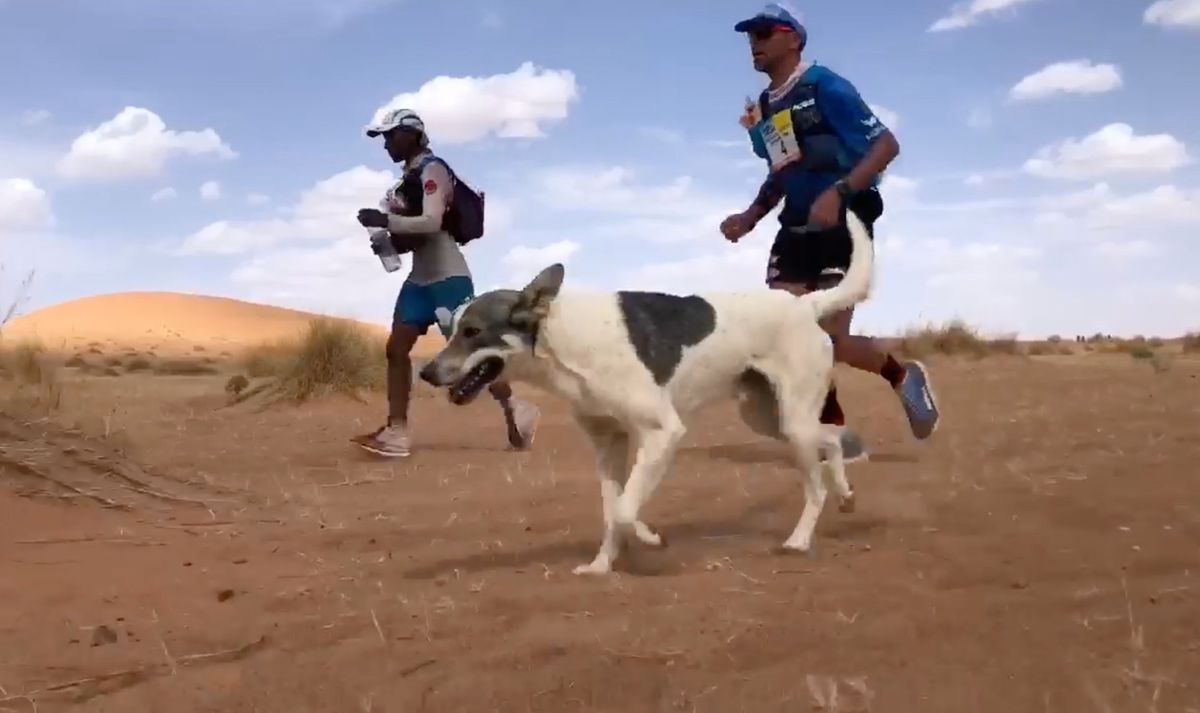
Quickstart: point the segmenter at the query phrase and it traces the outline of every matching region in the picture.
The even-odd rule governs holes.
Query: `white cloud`
[[[511,249],[502,259],[503,264],[509,269],[515,284],[527,281],[550,264],[559,263],[567,264],[570,260],[582,247],[578,242],[567,240],[563,240],[539,247],[519,245]]]
[[[733,140],[719,139],[721,140],[711,140],[705,141],[706,145],[712,146],[717,148],[732,149],[750,148],[749,139]]]
[[[679,176],[665,182],[642,181],[636,171],[624,166],[605,167],[560,167],[543,171],[533,179],[538,203],[555,211],[576,212],[577,234],[601,234],[617,240],[665,244],[710,239],[715,235],[720,221],[730,213],[743,210],[753,197],[753,189],[747,190],[745,197],[735,198],[698,187],[691,176]]]
[[[251,205],[264,205],[270,202],[270,197],[264,194],[258,193],[252,193],[246,196],[246,202]]]
[[[174,199],[178,197],[178,193],[176,189],[172,187],[166,187],[154,193],[151,197],[151,201],[156,202],[160,202]]]
[[[900,117],[898,113],[893,110],[881,105],[870,104],[869,107],[874,114],[878,117],[883,124],[893,131],[896,131],[900,123]]]
[[[148,109],[137,107],[126,107],[113,118],[82,134],[73,141],[69,151],[58,163],[58,171],[68,178],[114,180],[153,177],[161,174],[168,161],[181,156],[234,159],[237,155],[212,128],[196,131],[177,131],[168,129],[160,116]]]
[[[1095,204],[1089,217],[1090,225],[1097,229],[1131,229],[1169,226],[1200,225],[1200,190],[1184,190],[1172,185],[1164,185],[1145,192],[1124,196],[1111,196]]]
[[[28,126],[34,126],[45,122],[52,116],[50,111],[43,109],[33,109],[23,112],[21,122]]]
[[[22,178],[0,179],[0,236],[9,233],[19,233],[39,231],[49,228],[55,223],[50,200],[46,192],[30,180]]]
[[[201,199],[207,202],[212,202],[220,199],[222,192],[220,182],[213,180],[204,182],[200,187],[199,192]]]
[[[1018,81],[1009,91],[1009,98],[1015,101],[1027,101],[1045,98],[1059,93],[1080,94],[1094,94],[1112,91],[1122,86],[1123,81],[1119,68],[1112,64],[1096,64],[1086,58],[1052,63]]]
[[[334,241],[348,235],[366,241],[366,233],[355,218],[360,208],[377,206],[385,191],[396,180],[390,172],[372,170],[360,165],[319,182],[304,193],[296,204],[286,210],[284,218],[252,221],[219,221],[209,224],[184,240],[179,254],[235,255],[271,247],[283,241]]]
[[[409,108],[420,114],[433,141],[453,144],[477,141],[492,135],[502,138],[540,138],[544,136],[544,125],[560,121],[567,117],[570,107],[580,96],[574,74],[568,70],[540,69],[530,62],[525,62],[513,72],[483,77],[460,77],[438,76],[426,82],[415,92],[399,94],[376,111],[374,121],[393,108]]]
[[[1125,260],[1152,257],[1162,254],[1162,249],[1159,245],[1143,239],[1137,239],[1126,241],[1104,241],[1095,245],[1094,249],[1101,257],[1121,261]]]
[[[1144,23],[1166,27],[1178,27],[1192,29],[1200,29],[1200,0],[1157,0],[1144,10],[1143,19]]]
[[[971,0],[957,3],[952,6],[948,14],[938,19],[926,29],[930,32],[937,32],[961,29],[979,24],[983,19],[1013,11],[1018,7],[1034,1],[1035,0]]]
[[[1027,173],[1045,178],[1066,179],[1088,179],[1120,174],[1156,174],[1169,172],[1192,162],[1185,145],[1170,134],[1136,135],[1128,124],[1112,123],[1081,139],[1069,138],[1057,144],[1044,147],[1023,164]]]

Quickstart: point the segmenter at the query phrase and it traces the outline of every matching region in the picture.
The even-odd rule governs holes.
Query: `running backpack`
[[[431,156],[416,169],[418,174],[428,160],[440,161],[450,174],[452,181],[452,190],[451,201],[443,220],[444,229],[452,236],[459,245],[464,245],[482,236],[484,232],[484,217],[485,197],[483,192],[477,192],[458,176],[444,160]]]

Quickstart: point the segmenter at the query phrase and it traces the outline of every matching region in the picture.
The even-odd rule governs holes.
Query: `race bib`
[[[771,170],[775,172],[800,159],[802,155],[793,125],[791,108],[788,107],[772,115],[770,119],[762,122],[759,129],[767,152]]]

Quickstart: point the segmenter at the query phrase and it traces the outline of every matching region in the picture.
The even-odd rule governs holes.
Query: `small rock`
[[[1022,590],[1027,589],[1029,585],[1026,581],[1022,580],[1019,580],[1012,582],[1011,587],[1017,590]]]
[[[224,602],[232,598],[236,593],[231,589],[222,589],[217,594],[217,600],[220,602]]]
[[[94,631],[91,645],[94,647],[114,643],[118,640],[117,634],[110,628],[105,625],[99,625]]]
[[[249,561],[248,560],[244,558],[240,558],[233,561],[234,566],[235,565],[240,565],[245,564]]]
[[[868,543],[863,545],[863,550],[868,552],[872,550],[872,546]]]
[[[185,567],[189,567],[193,566],[192,562],[188,561],[190,562],[184,562],[183,565]]]

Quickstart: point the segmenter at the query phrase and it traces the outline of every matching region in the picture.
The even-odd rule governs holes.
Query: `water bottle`
[[[370,233],[372,250],[379,258],[384,269],[389,273],[400,269],[403,263],[401,255],[396,252],[391,242],[389,231],[385,229],[372,229]]]

